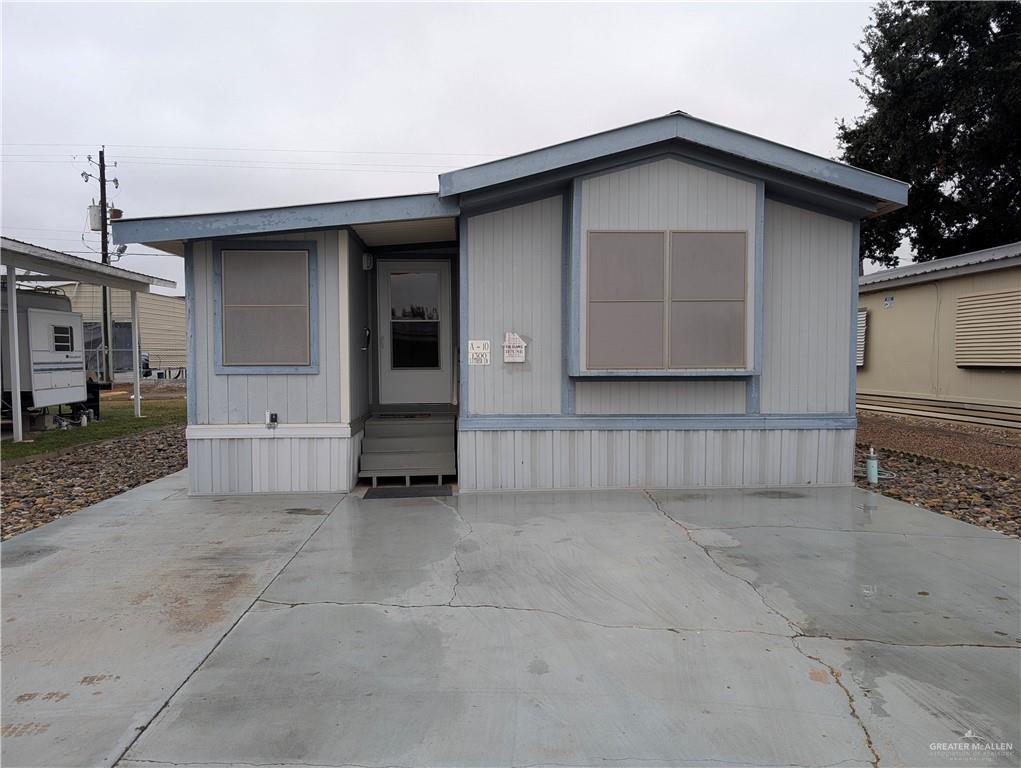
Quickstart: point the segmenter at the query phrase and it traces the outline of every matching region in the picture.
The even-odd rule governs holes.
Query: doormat
[[[367,490],[363,498],[367,500],[384,499],[419,498],[426,497],[452,496],[452,489],[450,485],[415,485],[409,486],[375,487]]]

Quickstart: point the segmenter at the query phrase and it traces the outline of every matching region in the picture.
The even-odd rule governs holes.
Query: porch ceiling
[[[354,225],[352,228],[365,244],[370,248],[375,247],[421,243],[451,242],[457,239],[457,221],[454,216],[445,218],[423,219],[363,224]]]

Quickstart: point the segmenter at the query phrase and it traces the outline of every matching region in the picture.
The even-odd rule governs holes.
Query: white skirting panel
[[[188,459],[191,494],[229,494],[307,492],[347,492],[356,484],[362,436],[361,432],[349,437],[264,437],[188,438]]]
[[[742,487],[822,485],[849,485],[852,481],[855,430],[666,430],[466,431],[458,433],[458,480],[461,491],[552,489]]]

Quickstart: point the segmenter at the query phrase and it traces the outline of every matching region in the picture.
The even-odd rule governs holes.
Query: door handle
[[[370,348],[371,336],[371,330],[367,325],[364,329],[365,338],[364,336],[364,344],[361,348],[361,351],[366,351]]]

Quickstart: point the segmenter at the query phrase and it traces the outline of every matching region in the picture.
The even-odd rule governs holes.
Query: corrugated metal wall
[[[459,433],[459,485],[464,491],[521,489],[755,487],[811,485],[842,485],[851,483],[854,430],[666,430],[480,431]]]
[[[150,354],[150,366],[154,368],[176,368],[186,366],[186,331],[185,302],[183,297],[146,293],[138,293],[139,330],[141,339],[142,351]],[[102,322],[102,287],[81,283],[62,287],[71,299],[72,311],[83,314],[83,322]],[[130,292],[120,289],[112,289],[112,317],[115,322],[131,322]]]
[[[765,206],[764,274],[764,334],[762,355],[761,412],[784,414],[845,413],[849,411],[851,320],[853,245],[853,228],[850,222],[769,200]]]
[[[469,218],[467,222],[468,258],[468,339],[490,340],[492,344],[492,365],[468,367],[468,412],[475,414],[559,414],[561,407],[561,284],[563,231],[562,226],[562,196],[551,198]],[[503,364],[502,345],[506,331],[515,331],[528,343],[526,364]]]

